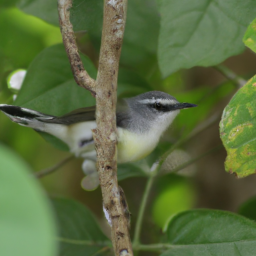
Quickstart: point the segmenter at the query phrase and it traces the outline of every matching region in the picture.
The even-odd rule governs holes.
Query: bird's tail
[[[32,110],[26,108],[22,108],[22,107],[4,104],[0,104],[0,110],[14,122],[15,122],[23,126],[30,127],[37,130],[41,130],[42,123],[45,120],[53,119],[54,117],[55,116],[46,115],[42,113]]]

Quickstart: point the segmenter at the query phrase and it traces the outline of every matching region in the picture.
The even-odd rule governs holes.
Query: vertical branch
[[[127,220],[121,204],[120,195],[117,179],[117,146],[116,123],[116,97],[118,70],[126,18],[127,0],[104,0],[104,10],[103,27],[100,54],[99,63],[99,68],[96,83],[96,104],[97,108],[96,113],[97,128],[93,132],[97,155],[97,165],[103,197],[103,203],[104,211],[109,217],[109,221],[111,225],[111,230],[113,247],[116,255],[124,256],[133,254],[131,245]]]
[[[75,40],[72,24],[69,19],[70,14],[69,11],[72,5],[72,0],[58,0],[58,4],[60,24],[64,44],[68,55],[75,80],[79,85],[92,92],[93,96],[96,96],[96,115],[97,129],[93,130],[93,134],[97,155],[97,166],[103,198],[103,208],[107,218],[111,226],[113,247],[116,255],[121,256],[133,256],[129,233],[128,222],[121,201],[120,193],[117,180],[117,145],[116,122],[116,97],[118,70],[126,18],[127,0],[104,0],[104,7],[103,27],[99,63],[99,67],[96,82],[90,77],[84,69],[80,58]]]

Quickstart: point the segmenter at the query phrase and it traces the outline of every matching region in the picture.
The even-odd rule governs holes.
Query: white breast
[[[137,134],[124,129],[118,128],[118,137],[119,135],[118,144],[118,161],[119,163],[130,162],[136,161],[141,159],[151,153],[156,146],[159,140],[159,137],[157,133],[152,133],[154,132],[143,134]]]

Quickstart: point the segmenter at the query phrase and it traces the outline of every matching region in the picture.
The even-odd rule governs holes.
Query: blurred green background
[[[237,211],[240,204],[256,193],[255,183],[256,177],[252,176],[239,181],[224,171],[225,150],[222,148],[216,152],[203,158],[191,166],[195,174],[185,177],[172,174],[158,178],[151,193],[144,224],[143,242],[158,242],[158,236],[170,216],[179,211],[199,207]],[[197,108],[192,111],[184,111],[178,116],[173,125],[164,136],[163,140],[171,145],[187,134],[208,117],[224,108],[237,88],[214,68],[195,67],[189,70],[181,70],[162,80],[156,60],[156,53],[151,53],[150,61],[133,58],[126,63],[121,61],[121,68],[126,72],[130,71],[136,81],[140,79],[152,90],[161,90],[175,96],[178,100],[198,104]],[[27,69],[34,57],[47,47],[62,42],[59,28],[49,24],[33,16],[26,14],[6,3],[1,6],[0,14],[0,103],[13,104],[13,95],[7,86],[7,76],[16,69]],[[4,115],[0,112],[0,141],[18,153],[30,166],[35,172],[54,165],[70,154],[60,151],[49,144],[38,134],[32,130],[13,123]],[[102,214],[102,202],[100,189],[90,192],[83,190],[80,185],[83,175],[81,168],[82,159],[74,159],[56,172],[41,179],[42,185],[50,195],[56,195],[74,198],[84,203],[95,213],[103,227],[107,230],[106,224]],[[216,123],[180,147],[192,158],[195,157],[220,144],[218,122]],[[254,75],[256,70],[256,55],[247,50],[239,55],[228,59],[223,63],[236,73],[247,79]],[[145,184],[145,179],[133,177],[119,182],[125,191],[132,216],[135,220]],[[97,68],[98,49],[97,40],[83,32],[77,32],[76,34],[80,50],[89,57]],[[137,89],[124,90],[125,82],[120,89],[120,94],[124,96],[131,95],[138,93]],[[138,64],[133,69],[128,65],[134,61]],[[129,54],[129,50],[125,50],[123,58]],[[152,29],[157,30],[158,23]],[[132,220],[132,230],[135,224]]]

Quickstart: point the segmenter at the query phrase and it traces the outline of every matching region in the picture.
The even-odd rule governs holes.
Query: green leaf
[[[59,24],[58,16],[57,1],[47,0],[20,0],[17,6],[20,9],[24,12],[28,14],[36,16],[41,19],[53,25],[58,26]]]
[[[88,91],[78,86],[75,81],[72,74],[68,58],[63,45],[61,44],[60,44],[44,49],[33,61],[29,67],[21,89],[15,102],[15,104],[45,113],[53,115],[62,115],[77,108],[93,105],[95,101],[94,99]],[[90,75],[94,78],[96,77],[96,70],[90,60],[85,56],[81,56],[85,68]]]
[[[144,72],[148,72],[148,69],[155,64],[156,57],[157,41],[159,29],[159,16],[158,14],[155,0],[130,0],[128,6],[125,34],[122,49],[122,53],[120,61],[122,65],[128,66],[133,68],[137,67],[144,70]],[[74,31],[86,31],[90,36],[96,49],[99,50],[100,45],[103,17],[103,1],[99,0],[73,0],[73,6],[71,9],[71,21]],[[59,26],[57,6],[57,2],[50,0],[21,0],[18,6],[23,11],[27,13],[38,17],[56,26]]]
[[[233,173],[239,177],[245,177],[251,174],[255,174],[256,162],[256,135],[255,131],[256,123],[256,111],[255,113],[256,105],[255,97],[256,89],[256,76],[255,76],[246,83],[233,97],[229,103],[224,110],[220,124],[220,135],[223,143],[227,151],[227,157],[225,163],[225,167],[227,172]]]
[[[0,144],[0,160],[1,164],[0,179],[1,192],[0,201],[1,208],[0,219],[0,255],[39,256],[55,256],[57,252],[57,248],[55,240],[56,230],[52,210],[51,212],[50,206],[39,184],[32,176],[28,168],[24,162],[7,148]]]
[[[250,24],[248,27],[244,36],[243,39],[244,44],[253,51],[256,52],[256,19],[254,19]]]
[[[74,31],[78,31],[85,30],[88,32],[93,33],[100,36],[101,32],[103,16],[103,6],[102,1],[98,0],[73,0],[72,2],[71,17],[71,21],[73,25]],[[20,0],[18,7],[24,12],[35,16],[55,26],[59,26],[58,10],[57,5],[57,1],[47,0]]]
[[[86,30],[86,32],[95,36],[100,40],[102,30],[103,18],[103,1],[99,0],[74,0],[72,4],[71,13],[71,22],[75,31],[82,31]]]
[[[43,132],[37,131],[47,142],[53,145],[58,149],[64,151],[69,151],[69,146],[65,143],[56,137],[50,134]]]
[[[15,8],[11,8],[5,9],[0,7],[0,29],[1,33],[0,48],[0,61],[2,77],[5,72],[6,74],[15,69],[26,68],[33,59],[45,46],[45,44],[50,41],[44,37],[49,36],[48,32],[52,33],[56,32],[49,26],[35,18],[27,15]],[[60,33],[52,39],[54,40],[58,37]]]
[[[173,248],[160,255],[163,256],[196,256],[200,255],[219,256],[219,255],[232,256],[236,255],[243,256],[249,256],[254,255],[256,243],[256,223],[248,219],[232,213],[216,210],[193,210],[176,214],[170,221],[167,228],[168,242],[173,245]]]
[[[128,69],[122,68],[119,69],[118,80],[118,90],[120,86],[120,82],[122,84],[126,84],[131,85],[137,87],[137,90],[143,90],[143,92],[145,92],[151,90],[152,90],[152,88],[148,82],[147,80],[135,72]]]
[[[161,13],[161,23],[158,47],[158,58],[161,71],[164,77],[166,77],[181,68],[190,68],[196,66],[210,66],[215,65],[223,61],[229,57],[240,53],[244,50],[244,46],[242,42],[242,38],[248,25],[255,17],[256,6],[254,0],[235,0],[231,1],[215,0],[193,0],[189,1],[185,0],[178,1],[174,0],[158,0],[160,15]]]
[[[0,7],[3,8],[8,8],[16,6],[14,5],[20,0],[1,0],[0,3]]]
[[[255,221],[256,221],[256,197],[253,197],[251,198],[240,206],[238,212],[240,214],[246,217]]]
[[[160,18],[157,9],[156,0],[129,0],[128,3],[127,18],[121,56],[120,63],[121,65],[128,66],[132,68],[136,68],[140,70],[145,73],[148,73],[150,68],[150,75],[153,68],[156,68],[156,59],[157,43],[159,31],[160,23]]]
[[[119,71],[118,80],[118,84],[117,93],[118,97],[123,98],[133,97],[139,94],[152,90],[151,86],[148,83],[148,82],[135,72],[124,68],[120,68]]]
[[[89,256],[96,255],[102,248],[110,245],[111,244],[108,238],[103,234],[95,220],[92,214],[85,206],[80,203],[70,199],[59,198],[55,198],[52,200],[57,216],[59,227],[60,233],[58,239],[60,242],[60,256]]]

